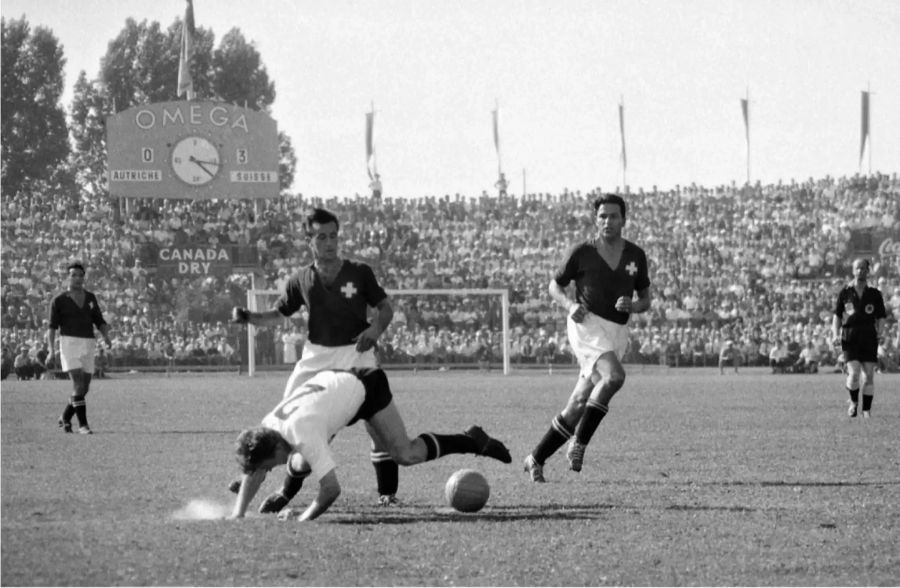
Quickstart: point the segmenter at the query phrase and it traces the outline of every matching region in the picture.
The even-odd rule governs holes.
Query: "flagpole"
[[[867,82],[867,87],[868,99],[869,103],[868,114],[868,130],[869,164],[869,174],[871,177],[872,171],[872,153],[873,149],[871,116],[872,106],[872,98],[871,87],[870,82]]]
[[[624,95],[620,94],[619,114],[620,124],[621,157],[622,171],[622,192],[627,193],[627,161],[624,130]]]
[[[373,175],[377,176],[377,153],[374,144],[374,116],[375,112],[374,107],[374,100],[372,100],[370,104],[371,107],[372,121],[372,171]]]
[[[749,123],[750,114],[749,103],[750,105],[749,94],[749,85],[746,90],[746,107],[747,111],[746,126],[746,136],[747,150],[746,157],[747,179],[747,185],[749,186],[751,182],[751,155]]]
[[[499,126],[500,122],[499,101],[495,97],[495,135],[496,147],[498,162],[498,175],[502,173],[502,159],[499,138]]]

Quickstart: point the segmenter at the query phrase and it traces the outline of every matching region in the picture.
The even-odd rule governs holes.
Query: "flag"
[[[367,172],[370,179],[374,179],[375,174],[377,173],[375,161],[374,134],[374,107],[372,112],[366,113],[366,132],[365,136],[366,146],[366,154]]]
[[[500,163],[501,160],[500,155],[499,123],[500,113],[498,104],[492,112],[493,128],[493,137],[496,151],[498,159],[498,170],[502,172],[502,167]]]
[[[859,156],[861,165],[867,139],[869,135],[869,91],[862,91],[861,116],[861,131],[860,154]]]
[[[499,109],[492,110],[493,128],[493,137],[495,146],[495,150],[496,150],[498,154],[500,149],[499,144]]]
[[[622,100],[619,105],[620,139],[621,137],[621,155],[623,170],[627,168],[626,143],[625,142],[624,119],[624,104]]]
[[[744,123],[745,127],[745,136],[748,147],[749,145],[749,104],[748,99],[741,99],[741,105],[743,116]]]
[[[195,33],[194,17],[192,0],[187,0],[187,6],[182,31],[181,48],[179,62],[177,95],[180,96],[186,93],[188,99],[193,99],[194,95],[193,81],[190,68],[194,50],[194,42],[193,38]]]

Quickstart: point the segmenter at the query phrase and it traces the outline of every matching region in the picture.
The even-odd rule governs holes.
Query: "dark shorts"
[[[841,345],[845,361],[853,361],[877,363],[877,351],[878,345],[877,334],[874,328],[844,328],[842,332],[842,338]]]
[[[383,370],[375,368],[360,368],[351,370],[359,377],[365,387],[365,398],[360,408],[348,426],[359,420],[368,421],[376,414],[388,406],[392,401],[392,394],[389,383]]]

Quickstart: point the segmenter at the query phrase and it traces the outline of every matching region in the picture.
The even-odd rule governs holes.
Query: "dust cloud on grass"
[[[190,499],[185,506],[173,512],[171,517],[176,520],[191,521],[220,520],[226,518],[230,510],[230,506],[226,504],[212,500],[203,498]]]

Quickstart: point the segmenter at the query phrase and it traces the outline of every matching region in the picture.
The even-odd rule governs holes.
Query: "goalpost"
[[[486,309],[482,305],[482,319],[487,318],[490,323],[499,318],[499,331],[501,335],[502,365],[504,374],[509,375],[510,369],[509,290],[497,288],[450,289],[387,289],[386,291],[392,298],[396,315],[405,311],[404,299],[408,297],[416,302],[426,303],[434,297],[444,297],[436,302],[453,301],[453,310],[473,312],[477,305],[473,298],[486,300]],[[274,302],[283,292],[276,290],[265,290],[249,289],[247,293],[247,309],[256,312],[271,308]],[[247,334],[248,354],[248,376],[254,376],[257,370],[257,327],[248,324]],[[495,309],[490,302],[499,299],[499,317],[494,316]],[[395,327],[393,322],[388,331]]]

